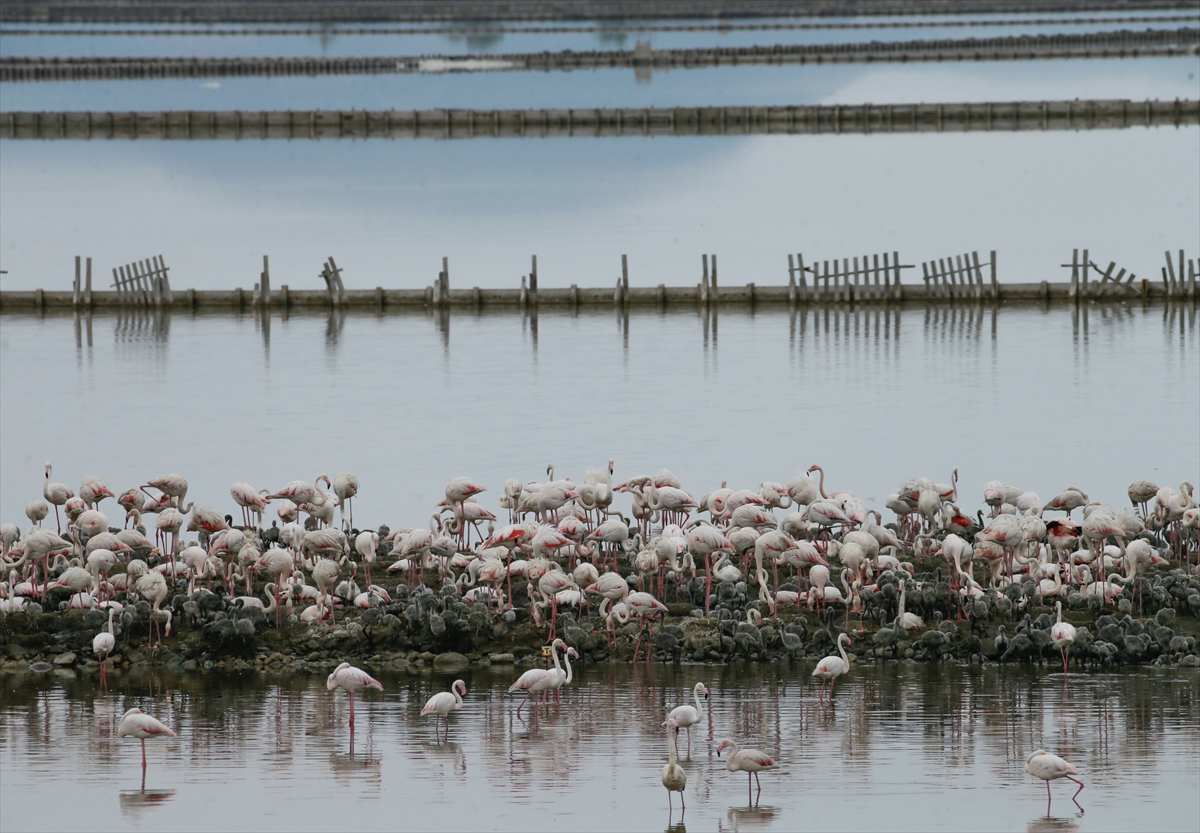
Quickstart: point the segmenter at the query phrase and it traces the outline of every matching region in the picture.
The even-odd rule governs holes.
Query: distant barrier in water
[[[161,139],[166,140],[546,138],[790,134],[845,134],[1122,129],[1138,126],[1200,126],[1200,100],[1167,101],[1094,100],[872,105],[502,110],[266,111],[0,112],[0,139],[17,140]]]
[[[180,2],[176,0],[139,0],[135,2],[89,2],[85,0],[8,0],[0,5],[0,21],[7,23],[151,23],[155,24],[392,22],[465,22],[541,20],[615,21],[692,18],[697,19],[856,17],[879,15],[899,16],[969,14],[1025,14],[1033,12],[1078,13],[1080,4],[1066,0],[739,0],[735,4],[725,0],[551,0],[398,0],[272,0],[224,0],[220,2]],[[1127,12],[1136,7],[1130,0],[1087,0],[1088,12]],[[1194,0],[1154,0],[1154,9],[1194,10]]]
[[[997,279],[996,252],[992,250],[986,263],[990,280],[984,280],[984,263],[976,252],[923,262],[924,282],[917,284],[901,284],[901,270],[915,267],[901,263],[899,253],[857,257],[818,261],[806,268],[803,255],[788,256],[788,284],[729,286],[719,284],[716,254],[702,254],[700,280],[695,286],[629,286],[628,257],[621,255],[621,272],[613,288],[539,287],[536,254],[532,257],[530,274],[522,276],[519,288],[489,288],[451,289],[448,257],[431,286],[420,289],[345,289],[341,272],[331,256],[320,271],[326,290],[295,290],[283,283],[276,292],[270,288],[268,257],[253,291],[170,290],[162,256],[120,269],[121,282],[113,291],[91,291],[91,258],[87,258],[86,290],[81,291],[81,257],[76,257],[74,291],[0,291],[0,310],[26,310],[152,307],[188,311],[207,309],[238,312],[250,309],[333,308],[383,309],[390,307],[464,308],[529,311],[543,306],[573,309],[603,307],[711,308],[721,305],[874,305],[911,302],[970,302],[994,304],[1015,301],[1079,303],[1083,300],[1168,300],[1195,303],[1200,282],[1200,258],[1189,259],[1179,249],[1177,262],[1169,251],[1161,283],[1113,273],[1115,263],[1103,270],[1088,260],[1088,250],[1075,250],[1071,283],[1002,283]],[[1093,269],[1101,279],[1089,282],[1087,272]],[[806,272],[815,278],[809,288]]]
[[[653,50],[649,41],[639,41],[634,49],[464,55],[307,57],[108,57],[0,56],[0,83],[92,80],[304,76],[465,72],[564,71],[632,68],[646,78],[654,71],[752,65],[998,61],[1083,58],[1185,57],[1200,54],[1200,28],[1187,28],[958,39],[847,43],[789,44],[719,48],[709,47]]]

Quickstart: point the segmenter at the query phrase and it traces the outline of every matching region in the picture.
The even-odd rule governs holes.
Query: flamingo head
[[[728,740],[722,740],[718,745],[716,753],[719,758],[721,754],[728,745]]]
[[[702,683],[698,683],[699,689],[706,699],[706,700],[710,698],[710,693],[706,686]]]

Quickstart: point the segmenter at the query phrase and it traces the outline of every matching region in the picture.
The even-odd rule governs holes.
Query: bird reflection
[[[175,790],[145,790],[144,785],[140,791],[123,791],[119,793],[119,804],[122,815],[140,819],[151,809],[168,801],[175,795]]]
[[[761,828],[769,825],[779,812],[778,807],[754,805],[740,808],[732,807],[727,810],[725,825],[718,821],[718,829],[736,831]]]
[[[682,819],[677,823],[671,823],[669,820],[669,826],[665,829],[665,833],[686,833],[686,826]]]
[[[1028,833],[1076,833],[1080,828],[1078,821],[1081,814],[1073,818],[1059,818],[1047,816],[1037,818],[1029,822],[1027,826]]]
[[[458,774],[465,774],[467,770],[466,757],[461,745],[457,743],[446,742],[439,744],[422,743],[426,761],[447,764]]]

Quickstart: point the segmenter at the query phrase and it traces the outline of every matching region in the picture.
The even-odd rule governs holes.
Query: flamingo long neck
[[[814,469],[820,472],[819,485],[819,491],[822,497],[827,499],[831,496],[826,493],[824,486],[824,480],[825,474],[823,468],[818,465],[814,465],[810,471]]]
[[[735,771],[733,764],[733,761],[739,750],[738,744],[730,740],[726,744],[729,751],[726,762],[726,768],[730,771]]]
[[[463,699],[459,691],[459,686],[461,685],[465,691],[465,685],[460,681],[456,681],[452,686],[452,691],[456,702],[455,709],[460,709],[463,704]]]
[[[678,731],[677,727],[668,726],[668,737],[669,757],[668,766],[673,769],[677,763],[677,754],[675,737]]]
[[[845,636],[843,633],[838,640],[838,650],[844,664],[848,669],[848,657],[844,649],[843,640]]]
[[[116,608],[110,606],[110,610],[108,620],[108,633],[115,637],[114,624],[114,619]]]
[[[902,583],[900,593],[900,597],[898,611],[898,615],[902,618],[905,612],[906,590]]]
[[[566,677],[565,675],[564,685],[572,682],[573,674],[570,659],[569,651],[564,651],[563,659],[566,666]]]
[[[700,698],[699,693],[700,689],[698,684],[694,689],[694,699],[696,706],[697,711],[699,715],[703,716],[703,707]]]
[[[271,613],[275,612],[277,605],[276,598],[277,586],[273,583],[269,583],[265,586],[264,591],[267,595],[269,599],[269,603],[264,609],[264,613]]]
[[[552,656],[555,667],[558,673],[563,673],[557,652],[558,648],[557,641],[552,644]]]

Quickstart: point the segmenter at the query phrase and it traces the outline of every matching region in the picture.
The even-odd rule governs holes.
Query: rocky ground
[[[857,661],[894,660],[1060,664],[1060,653],[1050,642],[1049,630],[1055,619],[1054,608],[1033,593],[1031,581],[958,607],[936,570],[919,574],[910,584],[906,609],[925,618],[925,627],[908,633],[894,628],[897,577],[888,571],[877,578],[877,589],[864,592],[864,613],[847,615],[842,605],[821,614],[782,606],[773,619],[743,583],[714,586],[712,614],[703,616],[703,577],[668,591],[669,613],[645,627],[635,621],[616,626],[612,641],[596,613],[563,612],[558,618],[557,633],[580,652],[584,662],[629,662],[641,636],[641,655],[668,662],[773,662],[789,658],[815,660],[833,652],[838,633],[849,632]],[[549,630],[530,623],[527,606],[503,613],[463,600],[453,588],[408,590],[402,583],[381,608],[339,610],[335,625],[309,626],[292,615],[276,628],[275,615],[230,599],[221,588],[176,594],[168,604],[174,613],[172,634],[149,646],[150,607],[144,600],[126,606],[116,623],[117,643],[109,662],[114,672],[131,666],[160,665],[196,673],[211,669],[322,672],[345,660],[365,668],[454,673],[472,665],[542,663]],[[1073,592],[1063,599],[1063,618],[1078,628],[1070,654],[1072,667],[1154,664],[1200,666],[1200,579],[1178,569],[1157,571],[1129,586],[1111,606]],[[100,666],[92,650],[92,638],[107,627],[108,615],[98,610],[45,610],[33,604],[28,611],[0,616],[0,671],[49,672],[57,668],[97,674]],[[524,586],[514,584],[514,599],[525,599]]]

